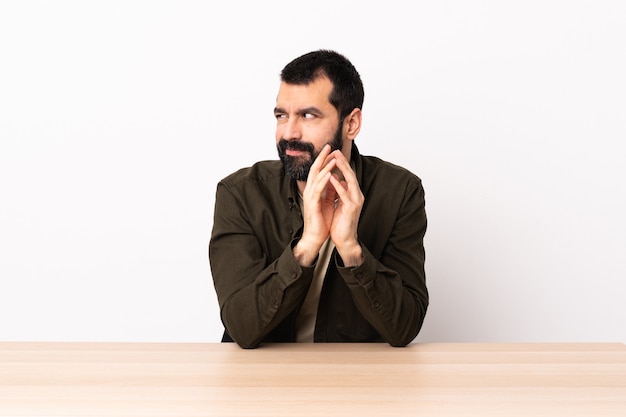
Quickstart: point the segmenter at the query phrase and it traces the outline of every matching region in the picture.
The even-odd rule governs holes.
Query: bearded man
[[[412,342],[421,329],[429,302],[424,269],[425,253],[423,242],[427,224],[423,187],[420,179],[408,170],[375,157],[361,155],[354,142],[361,128],[364,91],[359,73],[346,57],[334,51],[317,50],[294,59],[282,70],[274,114],[276,118],[276,144],[280,160],[260,162],[231,174],[218,183],[209,252],[211,271],[225,329],[222,341],[233,341],[243,348],[253,348],[268,342],[386,342],[393,346],[404,346]]]

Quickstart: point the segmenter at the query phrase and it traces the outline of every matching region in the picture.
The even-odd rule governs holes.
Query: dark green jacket
[[[360,186],[365,199],[358,230],[358,237],[364,252],[364,264],[354,268],[344,267],[336,249],[331,258],[320,297],[314,335],[315,342],[386,342],[394,346],[405,346],[413,340],[421,328],[428,305],[428,293],[425,281],[423,240],[427,224],[423,189],[419,178],[405,169],[373,157],[361,155],[353,144],[352,159]],[[231,174],[217,184],[213,227],[209,249],[210,266],[225,330],[223,341],[234,341],[244,348],[256,347],[263,342],[294,342],[296,333],[294,322],[313,277],[313,268],[301,267],[293,256],[292,250],[301,235],[303,223],[297,196],[297,184],[285,175],[282,163],[278,160],[260,162]]]

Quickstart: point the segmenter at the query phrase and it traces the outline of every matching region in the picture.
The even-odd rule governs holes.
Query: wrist
[[[310,243],[301,239],[293,248],[292,252],[296,260],[300,265],[304,267],[308,267],[312,266],[315,262],[317,258],[321,246],[316,248],[316,245]]]
[[[363,252],[362,248],[358,242],[354,244],[341,247],[337,247],[337,251],[345,267],[357,267],[361,265],[364,261],[363,256]]]

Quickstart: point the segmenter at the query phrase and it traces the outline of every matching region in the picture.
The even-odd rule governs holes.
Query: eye
[[[306,112],[307,113],[303,113],[303,118],[306,119],[312,119],[316,117],[316,115],[315,114]]]
[[[285,119],[287,118],[286,114],[282,113],[275,113],[274,115],[277,120]]]

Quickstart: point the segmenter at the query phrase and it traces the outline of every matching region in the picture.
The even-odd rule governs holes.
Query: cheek
[[[283,137],[283,130],[280,126],[276,126],[275,133],[275,137],[277,144]]]
[[[321,148],[326,144],[333,140],[336,131],[331,128],[320,128],[316,129],[312,129],[305,135],[303,135],[304,139],[314,144],[316,149]]]

